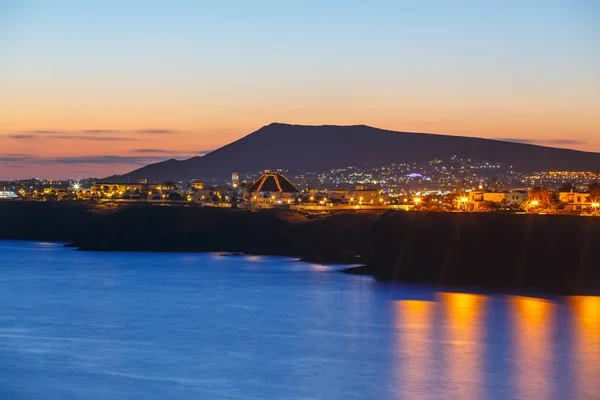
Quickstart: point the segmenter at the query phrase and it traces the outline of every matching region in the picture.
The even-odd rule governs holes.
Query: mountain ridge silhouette
[[[315,172],[350,166],[381,166],[393,163],[426,162],[433,159],[447,159],[455,155],[462,158],[501,164],[520,172],[556,170],[583,171],[600,170],[600,153],[596,153],[531,144],[473,137],[427,133],[401,132],[376,128],[365,125],[323,125],[317,126],[271,123],[239,139],[206,154],[185,160],[171,159],[145,166],[125,174],[105,178],[131,181],[142,178],[158,182],[167,180],[186,181],[197,179],[228,178],[234,170],[240,173],[256,173],[266,169]]]

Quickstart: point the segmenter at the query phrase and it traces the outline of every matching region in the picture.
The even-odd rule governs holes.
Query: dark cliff
[[[462,285],[507,290],[535,290],[559,293],[577,293],[600,289],[600,218],[572,216],[522,215],[480,213],[386,213],[373,227],[371,237],[373,246],[368,271],[379,279],[418,282],[435,283],[441,286],[450,285]]]
[[[340,214],[313,218],[287,212],[214,209],[189,206],[172,206],[130,205],[115,209],[107,209],[87,203],[49,203],[0,202],[0,239],[18,239],[71,242],[81,250],[112,251],[216,251],[297,257],[316,262],[362,264],[367,266],[357,271],[370,274],[383,281],[404,281],[451,286],[462,286],[509,291],[530,290],[565,294],[600,292],[600,218],[586,217],[468,213],[389,212],[382,215],[368,214]]]

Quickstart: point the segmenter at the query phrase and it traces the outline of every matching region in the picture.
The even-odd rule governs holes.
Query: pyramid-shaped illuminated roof
[[[249,192],[270,192],[293,193],[300,193],[301,191],[286,177],[280,173],[265,173],[256,180],[245,189]]]

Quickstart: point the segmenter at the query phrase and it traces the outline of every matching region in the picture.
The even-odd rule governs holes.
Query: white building
[[[502,204],[511,204],[516,205],[524,203],[528,197],[528,193],[524,191],[489,192],[482,190],[469,192],[469,203],[471,208],[476,210],[482,202],[488,202]]]
[[[13,199],[18,197],[16,193],[11,191],[0,191],[0,199]]]
[[[593,199],[590,193],[576,192],[572,190],[569,192],[559,192],[559,201],[565,205],[565,209],[570,210],[581,211],[590,209],[594,208],[598,208],[598,202]]]

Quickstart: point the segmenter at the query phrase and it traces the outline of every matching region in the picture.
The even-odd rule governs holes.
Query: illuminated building
[[[364,203],[372,203],[377,202],[381,194],[381,191],[377,189],[372,188],[367,185],[356,185],[355,190],[353,196],[356,201]]]
[[[18,197],[15,192],[9,191],[0,191],[0,199],[7,199],[16,198]]]
[[[194,180],[193,181],[191,187],[194,189],[199,190],[204,189],[204,183],[202,180],[196,179]]]
[[[524,191],[489,192],[481,190],[477,190],[468,193],[468,202],[471,209],[476,210],[482,202],[513,204],[518,205],[524,203],[528,197],[528,193]]]
[[[231,183],[232,187],[235,188],[239,187],[239,175],[237,172],[233,172],[232,174]]]
[[[288,200],[294,200],[301,192],[286,176],[280,173],[264,173],[256,180],[246,188],[244,195],[245,199],[254,203],[270,203],[283,204],[288,202]]]
[[[565,205],[565,209],[568,210],[581,211],[586,210],[592,208],[595,203],[592,201],[592,197],[590,193],[586,193],[578,192],[572,190],[569,192],[559,192],[559,201]]]
[[[113,198],[125,195],[138,195],[142,193],[147,193],[150,195],[154,194],[157,195],[164,189],[162,185],[159,184],[129,183],[102,182],[104,183],[94,183],[90,190],[92,197],[106,197]]]
[[[348,190],[342,189],[329,189],[327,195],[329,199],[334,200],[338,200],[342,202],[348,202],[350,198]]]

